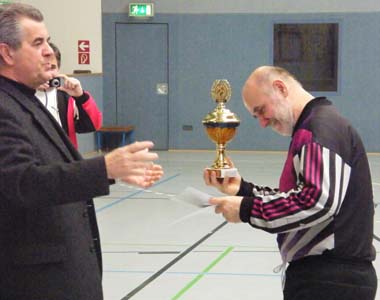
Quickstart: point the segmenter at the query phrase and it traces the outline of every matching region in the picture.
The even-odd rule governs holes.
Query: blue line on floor
[[[144,192],[146,190],[142,189],[128,195],[112,202],[104,206],[97,209],[96,208],[96,213],[99,213],[119,203],[136,195]],[[162,180],[153,185],[152,187],[154,187],[171,180],[181,175],[182,174],[176,174],[172,176]]]

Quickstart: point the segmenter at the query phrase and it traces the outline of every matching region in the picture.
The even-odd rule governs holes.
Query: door
[[[168,150],[168,24],[146,24],[142,23],[136,24],[118,23],[116,26],[116,87],[117,125],[131,125],[135,126],[135,140],[152,140],[155,144],[155,149],[160,150]]]

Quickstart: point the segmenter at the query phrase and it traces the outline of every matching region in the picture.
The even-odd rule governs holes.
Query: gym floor
[[[227,224],[220,215],[216,215],[212,207],[198,207],[183,200],[184,189],[191,187],[211,195],[219,195],[217,191],[203,183],[202,175],[203,169],[211,164],[214,159],[215,153],[211,151],[159,151],[159,163],[164,167],[165,176],[151,188],[143,190],[123,183],[118,183],[112,186],[110,195],[95,199],[96,208],[101,237],[103,256],[103,287],[105,300],[204,300],[208,299],[229,300],[249,299],[262,300],[266,299],[271,300],[282,299],[281,274],[273,271],[282,262],[276,244],[276,236],[253,228],[246,224]],[[230,151],[229,155],[243,177],[258,184],[276,187],[286,157],[286,152],[240,152]],[[375,204],[380,202],[380,154],[369,154],[375,199]],[[375,236],[380,237],[380,205],[377,204],[375,218]],[[373,240],[379,257],[380,241]],[[377,259],[374,264],[380,276],[380,265]],[[380,300],[379,290],[375,300]]]

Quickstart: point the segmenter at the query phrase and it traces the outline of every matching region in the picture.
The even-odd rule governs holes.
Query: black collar
[[[8,78],[1,75],[0,76],[0,77],[4,79],[8,82],[10,83],[16,88],[27,96],[29,97],[33,97],[35,95],[36,91],[36,90],[29,87],[23,84]]]
[[[320,105],[331,105],[331,101],[330,101],[325,97],[316,97],[307,103],[297,121],[294,127],[292,135],[293,136],[295,132],[296,132],[307,117],[309,116],[310,112],[315,106]]]

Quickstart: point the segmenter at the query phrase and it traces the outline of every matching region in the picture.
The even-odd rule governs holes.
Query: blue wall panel
[[[339,91],[334,93],[325,93],[360,132],[368,151],[380,152],[380,135],[377,131],[380,126],[380,119],[377,115],[380,110],[378,75],[380,71],[380,63],[378,59],[379,39],[377,38],[380,26],[380,13],[336,13],[332,14],[160,14],[145,22],[169,24],[169,149],[213,149],[214,145],[207,137],[201,123],[202,118],[215,107],[210,95],[210,88],[214,79],[226,78],[230,81],[233,90],[232,99],[226,106],[238,115],[242,121],[235,139],[229,144],[228,149],[245,150],[287,150],[289,139],[279,136],[270,129],[262,129],[256,121],[252,119],[242,104],[240,92],[245,80],[253,69],[261,65],[272,64],[272,34],[273,24],[277,22],[338,22],[340,27],[339,62]],[[116,116],[115,87],[115,26],[116,22],[129,23],[138,22],[123,14],[103,14],[103,67],[104,75],[103,84],[105,97],[103,101],[105,124],[115,124]],[[182,125],[193,125],[193,131],[182,131]],[[312,93],[317,97],[322,93]]]

